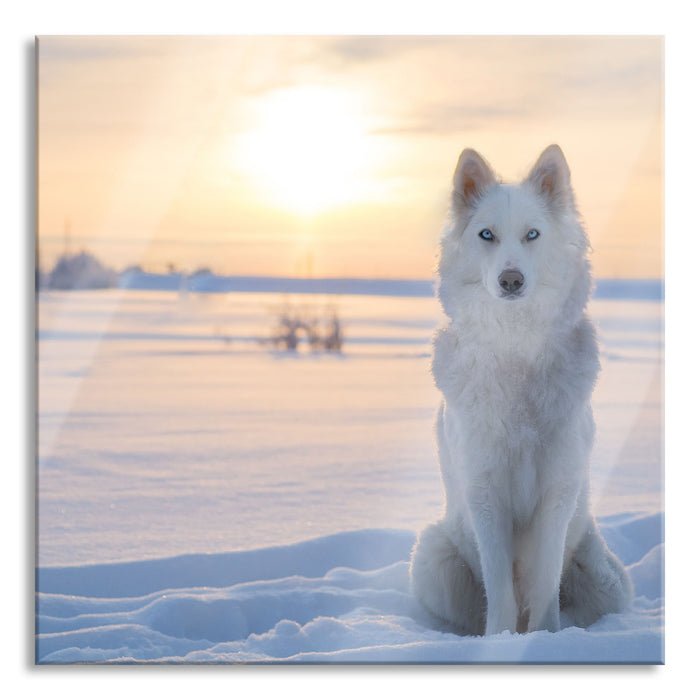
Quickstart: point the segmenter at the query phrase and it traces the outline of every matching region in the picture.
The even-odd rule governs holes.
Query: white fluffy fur
[[[439,298],[450,321],[434,335],[433,376],[444,397],[436,423],[440,463],[446,496],[444,518],[422,531],[412,556],[411,577],[414,594],[428,610],[460,632],[473,635],[560,629],[560,611],[572,624],[587,626],[606,613],[621,611],[631,600],[632,588],[627,572],[603,542],[589,507],[589,457],[595,432],[590,399],[599,368],[596,333],[585,311],[590,289],[587,236],[579,220],[566,162],[559,146],[549,146],[521,184],[501,185],[486,162],[473,149],[462,152],[455,174],[451,218],[441,241]],[[518,270],[524,278],[518,293],[505,296],[498,277],[504,270]],[[493,240],[484,240],[479,233],[490,230]],[[532,230],[540,234],[532,240],[527,237]]]

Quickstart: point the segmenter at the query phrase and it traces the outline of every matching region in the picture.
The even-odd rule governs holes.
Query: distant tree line
[[[50,289],[68,290],[83,289],[97,289],[115,287],[119,278],[116,271],[103,265],[95,256],[85,251],[75,254],[65,254],[60,257],[51,271],[45,275],[37,265],[35,278],[36,288],[46,287]]]
[[[35,286],[37,290],[45,288],[63,290],[96,289],[110,288],[118,285],[120,276],[144,273],[143,268],[139,265],[131,265],[119,272],[105,265],[94,255],[86,251],[82,251],[76,254],[66,253],[60,256],[53,268],[48,272],[43,271],[39,263],[38,251],[35,257]],[[180,271],[173,262],[167,264],[167,275],[184,275],[189,279],[213,274],[212,270],[207,266],[200,267],[190,274]]]

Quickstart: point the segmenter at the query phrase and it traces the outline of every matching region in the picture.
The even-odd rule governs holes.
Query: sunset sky
[[[38,45],[38,214],[40,263],[47,269],[68,246],[69,251],[88,250],[117,270],[133,263],[160,272],[170,264],[191,271],[204,265],[221,274],[249,274],[431,278],[454,167],[463,147],[477,148],[505,180],[521,179],[544,147],[555,141],[562,147],[570,166],[582,216],[592,241],[594,273],[600,277],[663,277],[664,86],[662,37],[316,37],[40,37]]]

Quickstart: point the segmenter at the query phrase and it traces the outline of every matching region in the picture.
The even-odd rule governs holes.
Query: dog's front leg
[[[469,495],[469,502],[473,528],[476,535],[487,601],[486,635],[496,634],[506,630],[515,633],[518,614],[514,591],[513,576],[513,526],[509,511],[488,483],[481,487],[473,489]]]
[[[566,534],[575,506],[575,489],[568,485],[549,489],[542,499],[534,515],[527,538],[524,561],[524,566],[528,583],[526,595],[529,611],[528,631],[543,630],[555,632],[560,630],[559,600],[559,592],[563,563]]]

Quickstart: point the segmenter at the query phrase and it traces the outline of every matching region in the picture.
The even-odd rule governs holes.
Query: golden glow
[[[137,263],[151,269],[211,267],[221,274],[274,274],[306,273],[312,255],[314,275],[430,277],[448,202],[451,176],[461,149],[471,146],[483,154],[506,181],[518,181],[547,144],[559,143],[571,167],[578,203],[593,245],[592,262],[596,276],[651,277],[663,275],[663,39],[656,37],[41,37],[38,44],[38,220],[40,265],[49,269],[64,250],[88,249],[116,269]],[[70,247],[64,234],[66,218],[71,220]]]
[[[278,90],[260,99],[255,107],[257,126],[239,135],[232,149],[233,166],[242,168],[252,179],[263,200],[302,215],[311,216],[333,207],[367,199],[372,156],[369,137],[363,127],[362,116],[357,104],[350,95],[332,88],[309,85]]]

